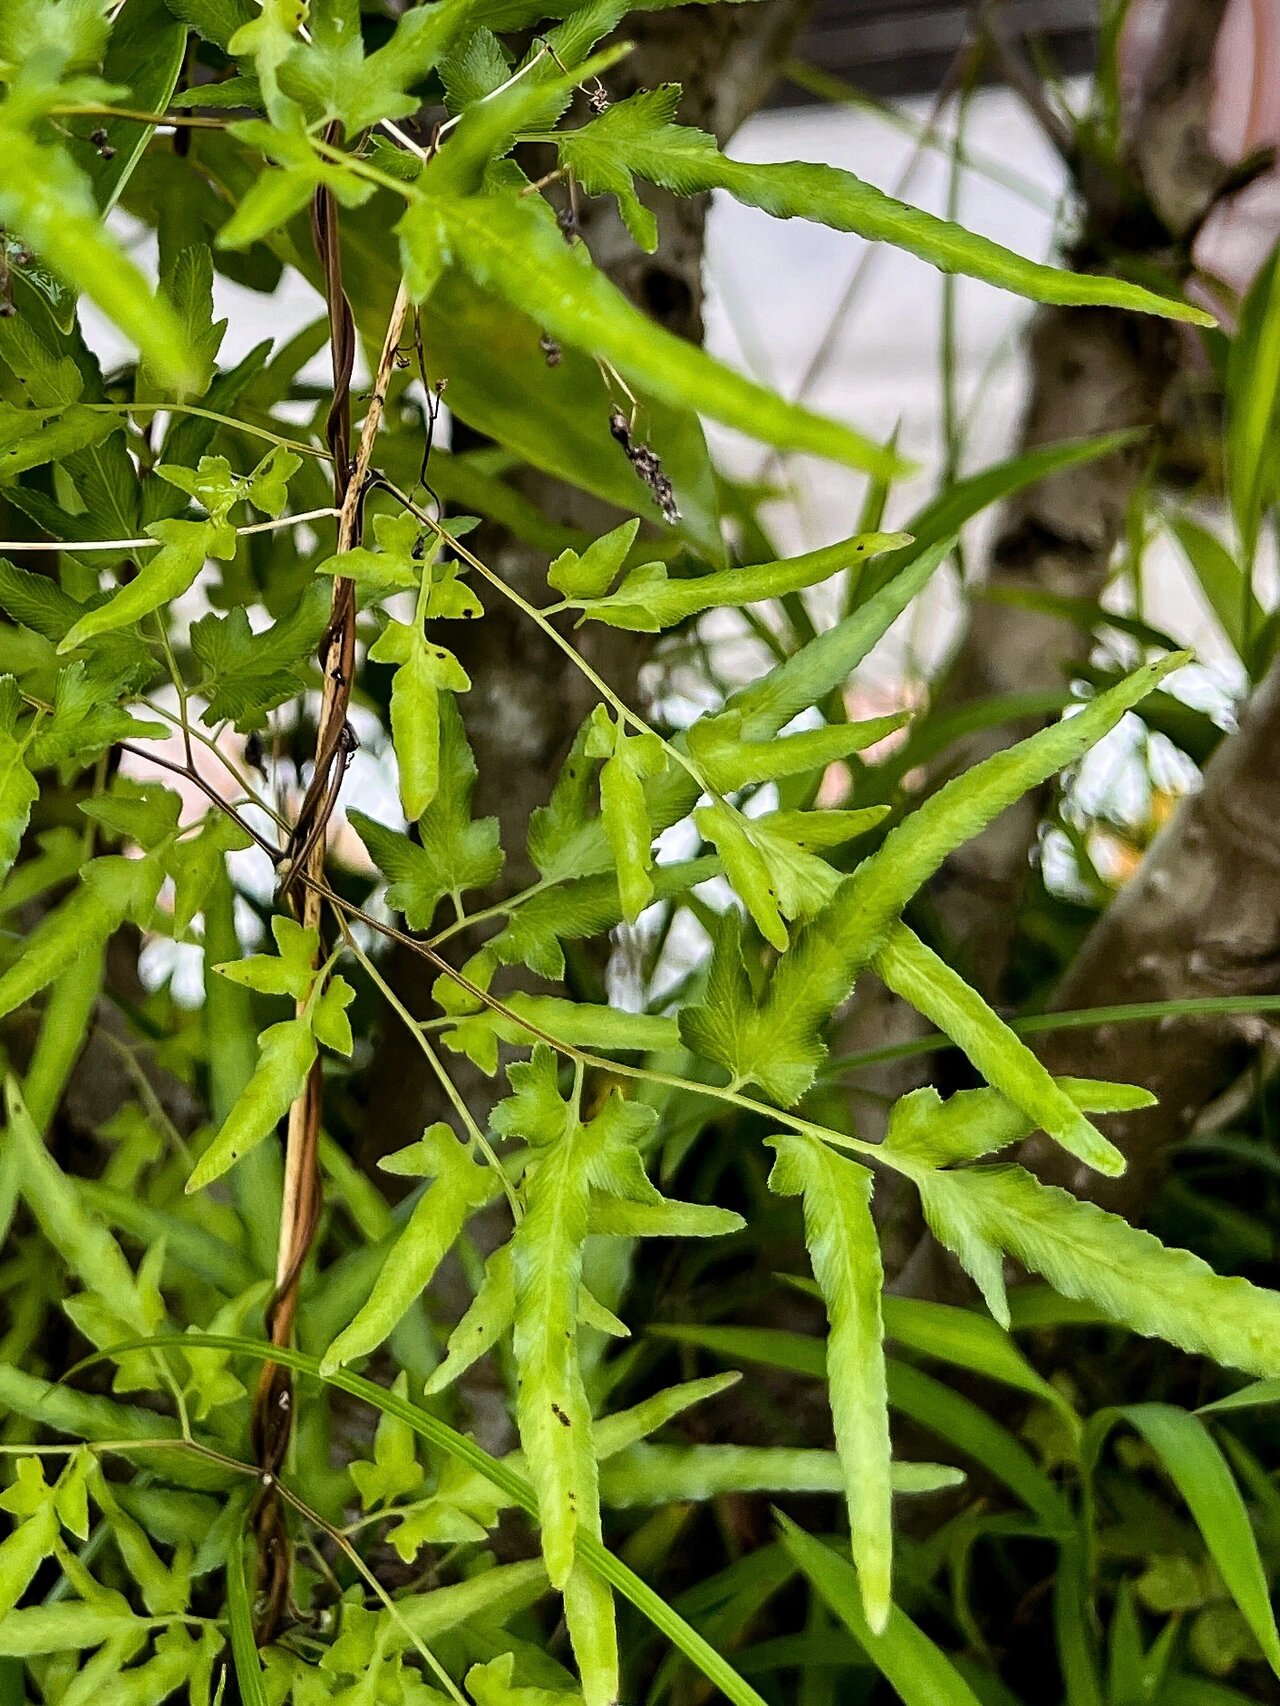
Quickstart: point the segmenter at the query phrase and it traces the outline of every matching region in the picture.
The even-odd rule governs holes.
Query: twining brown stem
[[[327,831],[353,744],[347,719],[355,665],[355,602],[353,582],[345,577],[334,578],[330,620],[323,645],[323,685],[312,779],[296,818],[279,895],[307,927],[319,930],[322,902],[316,886],[324,877]],[[363,500],[373,448],[383,417],[387,388],[410,302],[403,281],[395,298],[355,458],[350,455],[350,388],[355,356],[355,325],[342,285],[340,254],[333,201],[322,191],[313,205],[313,229],[324,272],[329,312],[335,390],[326,429],[335,469],[335,502],[339,505],[337,552],[347,552],[360,542]],[[288,1345],[293,1332],[302,1269],[314,1237],[321,1205],[317,1157],[322,1116],[322,1075],[318,1059],[289,1113],[275,1291],[268,1310],[268,1335],[272,1345]],[[292,1561],[276,1479],[284,1462],[292,1432],[293,1388],[288,1370],[270,1362],[263,1367],[254,1407],[253,1438],[259,1465],[267,1480],[254,1512],[263,1611],[258,1624],[259,1641],[269,1641],[278,1632],[288,1605]]]

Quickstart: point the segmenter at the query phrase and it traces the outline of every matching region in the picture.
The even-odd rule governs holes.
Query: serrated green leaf
[[[808,1086],[825,1051],[807,1012],[757,1005],[744,965],[741,916],[732,908],[722,916],[716,936],[702,1001],[684,1006],[679,1013],[680,1034],[689,1050],[727,1069],[734,1087],[751,1080],[784,1105],[791,1105]]]
[[[830,1321],[827,1355],[827,1376],[858,1580],[867,1624],[876,1635],[883,1634],[891,1611],[892,1579],[891,1459],[881,1306],[883,1275],[878,1238],[871,1214],[872,1177],[866,1168],[836,1154],[815,1138],[783,1135],[767,1140],[777,1153],[769,1188],[782,1194],[803,1196],[807,1247]]]
[[[1164,674],[1179,666],[1186,655],[1179,653],[1139,669],[1071,717],[980,763],[933,794],[892,831],[878,850],[841,883],[829,903],[807,926],[773,973],[765,1017],[738,1049],[736,1076],[765,1084],[764,1072],[777,1082],[767,1059],[770,1022],[798,1040],[797,1054],[818,1064],[825,1053],[818,1028],[851,991],[859,971],[872,959],[885,956],[894,976],[909,978],[925,1012],[935,1003],[950,1025],[963,1025],[972,1046],[983,1050],[982,1071],[1011,1072],[1034,1089],[1038,1105],[1051,1110],[1057,1139],[1092,1165],[1117,1170],[1118,1154],[1065,1097],[1058,1097],[1047,1074],[1040,1078],[1033,1058],[971,989],[894,922],[920,887],[935,873],[949,853],[978,833],[1008,804],[1079,758],[1136,705]],[[995,1087],[1014,1095],[1012,1083],[989,1078]],[[796,1097],[808,1086],[797,1074],[792,1080]]]
[[[467,1673],[465,1680],[468,1693],[477,1706],[581,1706],[581,1697],[576,1690],[549,1689],[537,1686],[517,1686],[513,1680],[515,1659],[513,1654],[508,1653],[484,1664],[473,1665]]]
[[[159,783],[139,783],[131,779],[117,776],[114,780],[109,794],[80,802],[80,809],[84,815],[117,836],[134,842],[147,851],[153,851],[173,839],[177,832],[182,802],[175,791]]]
[[[1031,1136],[1036,1120],[999,1091],[988,1089],[960,1091],[943,1101],[936,1090],[927,1087],[904,1096],[893,1106],[885,1139],[886,1147],[904,1158],[935,1168],[973,1160]],[[1082,1112],[1107,1113],[1137,1110],[1155,1105],[1155,1096],[1138,1087],[1077,1078],[1057,1078],[1054,1083]]]
[[[27,766],[25,745],[16,735],[17,698],[11,678],[0,678],[0,883],[8,876],[14,864],[30,819],[31,809],[39,795],[39,789]]]
[[[40,1565],[52,1553],[59,1530],[59,1521],[51,1500],[35,1513],[21,1522],[0,1545],[0,1631],[6,1626],[17,1602],[26,1590]]]
[[[1280,1296],[1238,1277],[1220,1277],[1203,1261],[1187,1251],[1167,1248],[1154,1236],[1058,1188],[1042,1185],[1021,1167],[1002,1165],[926,1174],[917,1180],[928,1214],[932,1204],[950,1220],[958,1215],[990,1249],[1007,1253],[1033,1272],[1041,1274],[1063,1297],[1095,1303],[1110,1318],[1141,1334],[1162,1338],[1185,1351],[1206,1354],[1221,1363],[1259,1375],[1274,1375],[1280,1367]]]
[[[448,1126],[440,1123],[431,1127],[413,1151],[422,1151],[422,1165],[435,1181],[419,1200],[406,1226],[390,1250],[366,1303],[326,1352],[321,1365],[327,1373],[372,1351],[390,1334],[417,1297],[425,1290],[443,1257],[449,1252],[470,1216],[496,1193],[499,1185],[491,1168],[476,1164]],[[399,1174],[411,1170],[404,1164],[408,1151],[383,1161],[386,1169]]]
[[[28,245],[65,284],[89,297],[139,351],[152,370],[181,392],[195,380],[195,362],[180,321],[171,306],[151,290],[145,277],[102,226],[90,183],[64,146],[39,142],[23,123],[22,102],[10,99],[0,115],[0,148],[8,165],[0,191],[0,222]]]
[[[1002,810],[1030,790],[1075,763],[1170,673],[1187,661],[1188,653],[1176,653],[1134,671],[1115,687],[1086,703],[1080,711],[979,763],[929,796],[886,838],[884,844],[845,884],[822,928],[832,934],[846,930],[857,936],[856,963],[865,965],[912,896],[939,868],[947,855],[979,834]]]
[[[330,600],[327,587],[319,581],[308,584],[294,608],[265,630],[253,633],[244,606],[236,606],[225,618],[210,613],[191,625],[190,646],[204,673],[196,689],[208,702],[200,720],[210,727],[229,720],[240,733],[261,727],[270,711],[305,692],[307,681],[303,667],[314,655],[329,622]]]
[[[17,408],[0,404],[0,484],[15,480],[20,473],[53,462],[59,462],[79,451],[101,442],[120,430],[120,420],[73,404],[54,415],[43,409]]]
[[[127,920],[148,923],[163,879],[163,871],[155,860],[111,856],[95,859],[82,869],[81,883],[70,897],[43,918],[23,943],[22,955],[0,976],[0,1018],[45,988],[77,957],[101,945]]]
[[[462,895],[466,890],[487,888],[498,876],[503,860],[496,818],[471,819],[471,801],[478,774],[460,714],[448,693],[440,701],[440,769],[436,793],[419,820],[418,842],[389,830],[357,810],[348,815],[378,866],[389,880],[387,903],[404,914],[411,929],[428,930],[441,899],[450,894],[460,912]]]
[[[197,834],[176,841],[167,853],[166,864],[175,889],[173,920],[175,934],[181,936],[189,927],[197,914],[202,912],[214,886],[224,872],[226,855],[233,852],[245,851],[254,844],[247,833],[223,813],[211,810],[202,821]]]
[[[1214,325],[1214,317],[1201,309],[1158,294],[1127,281],[1059,269],[1029,260],[976,233],[893,198],[849,172],[823,164],[746,162],[723,155],[710,135],[672,123],[680,90],[669,85],[644,91],[614,105],[582,127],[558,133],[554,138],[562,159],[592,192],[613,192],[628,202],[632,173],[679,194],[700,194],[720,189],[779,218],[803,218],[906,250],[945,272],[965,274],[1040,302],[1125,308],[1202,325]]]
[[[393,1413],[381,1416],[375,1434],[373,1460],[355,1460],[350,1465],[350,1472],[359,1492],[362,1507],[366,1512],[412,1492],[423,1482],[425,1471],[417,1458],[412,1431]],[[391,1389],[401,1398],[407,1397],[408,1385],[407,1374],[401,1369]]]
[[[747,741],[768,741],[793,718],[819,704],[849,677],[951,554],[956,541],[951,536],[931,543],[897,567],[884,586],[839,623],[820,634],[759,679],[734,692],[725,708],[738,718],[734,731]]]
[[[548,583],[568,600],[599,599],[612,583],[634,543],[640,524],[637,519],[625,523],[595,541],[581,554],[571,548],[562,552],[549,567],[547,575]]]
[[[141,1301],[137,1280],[121,1249],[98,1216],[79,1199],[76,1182],[61,1171],[32,1121],[16,1079],[11,1074],[5,1080],[6,1144],[18,1152],[20,1189],[47,1242],[58,1252],[69,1268],[133,1332],[151,1332],[156,1325]]]
[[[316,959],[319,949],[319,934],[316,929],[304,926],[280,913],[271,917],[271,931],[278,951],[274,954],[258,954],[246,956],[215,968],[221,976],[232,982],[266,995],[289,995],[296,1001],[304,1001],[311,992],[316,974]]]
[[[669,580],[665,565],[657,561],[628,571],[615,592],[608,596],[564,589],[572,605],[586,616],[618,628],[656,632],[713,608],[742,605],[783,597],[824,582],[879,553],[903,548],[912,542],[909,533],[861,535],[795,558],[719,571],[689,579]]]
[[[258,1065],[217,1134],[199,1159],[184,1187],[189,1194],[213,1182],[270,1135],[303,1090],[317,1053],[317,1042],[308,1019],[302,1018],[275,1023],[261,1034]]]

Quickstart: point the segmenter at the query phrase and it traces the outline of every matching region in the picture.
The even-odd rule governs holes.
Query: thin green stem
[[[500,1183],[516,1222],[520,1220],[523,1211],[503,1164],[478,1125],[419,1023],[356,940],[340,910],[335,906],[334,911],[346,944],[411,1032],[458,1115],[466,1127],[472,1141],[485,1157]]]
[[[211,421],[285,448],[328,462],[332,462],[332,456],[327,450],[276,433],[266,428],[198,406],[172,401],[133,401],[122,403],[79,403],[76,408],[89,411],[127,414],[140,413],[169,413],[186,415]],[[61,412],[62,405],[32,412],[54,414]]]

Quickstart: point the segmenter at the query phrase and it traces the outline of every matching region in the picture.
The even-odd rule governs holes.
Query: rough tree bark
[[[1112,311],[1047,308],[1035,317],[1027,346],[1033,386],[1019,446],[1024,450],[1067,438],[1141,429],[1133,446],[1115,455],[1048,478],[1015,499],[1002,513],[990,561],[989,584],[993,589],[1061,594],[1094,601],[1105,585],[1129,505],[1158,436],[1174,410],[1187,340],[1169,323]],[[1075,164],[1086,229],[1074,262],[1086,270],[1117,251],[1131,261],[1169,260],[1187,241],[1231,176],[1231,169],[1214,158],[1208,142],[1213,50],[1226,0],[1166,0],[1124,105],[1121,162],[1128,186],[1087,160]],[[931,892],[931,904],[967,975],[992,999],[1000,995],[1018,901],[1027,878],[1044,797],[1029,795],[947,862]],[[952,703],[1060,685],[1070,667],[1086,658],[1090,641],[1060,620],[1016,604],[979,597],[942,689]],[[1012,723],[984,730],[947,755],[948,772],[962,769],[1034,731],[1035,723]]]

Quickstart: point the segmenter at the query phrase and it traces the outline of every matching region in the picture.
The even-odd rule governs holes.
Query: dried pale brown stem
[[[354,673],[355,607],[353,582],[340,576],[334,582],[329,630],[325,641],[323,690],[317,729],[314,776],[294,828],[295,861],[282,886],[282,898],[288,899],[298,876],[304,879],[296,906],[303,924],[318,929],[322,902],[316,885],[323,881],[328,824],[340,789],[347,746],[347,717]],[[275,1292],[267,1315],[271,1344],[285,1346],[291,1339],[297,1308],[301,1271],[315,1234],[321,1204],[317,1160],[322,1114],[322,1078],[318,1059],[289,1112]],[[257,1628],[260,1642],[277,1634],[287,1606],[291,1572],[290,1551],[275,1480],[284,1461],[292,1431],[292,1384],[287,1370],[269,1362],[262,1369],[254,1411],[253,1433],[259,1466],[267,1477],[254,1516],[265,1610]],[[362,506],[372,452],[383,417],[387,389],[410,301],[402,280],[392,309],[358,446],[341,487],[337,545],[339,554],[359,543]],[[331,297],[331,316],[335,325],[335,394],[339,403],[350,376],[350,320],[344,298],[336,311]],[[341,407],[331,415],[330,428],[338,471],[346,467]]]
[[[353,672],[354,632],[353,584],[339,577],[334,584],[330,630],[324,672],[324,686],[317,733],[316,775],[329,771],[343,740]],[[393,307],[355,460],[345,489],[339,518],[337,552],[351,550],[359,534],[361,503],[374,446],[384,412],[386,391],[410,302],[402,280]],[[283,1289],[300,1265],[302,1234],[308,1218],[302,1208],[311,1188],[307,1176],[314,1171],[314,1133],[310,1133],[309,1098],[305,1093],[292,1107],[289,1120],[280,1241],[277,1265],[277,1286]],[[312,884],[322,878],[325,861],[325,820],[336,801],[336,790],[326,796],[328,810],[317,821],[318,834],[310,834],[299,855],[299,863],[309,879],[301,900],[302,923],[314,929],[319,924],[322,898]]]

